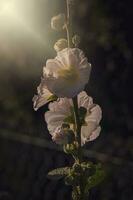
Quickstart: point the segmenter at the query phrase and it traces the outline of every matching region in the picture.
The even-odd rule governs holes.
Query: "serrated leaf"
[[[87,193],[90,189],[94,187],[103,181],[105,177],[105,173],[103,169],[102,170],[101,166],[97,165],[96,168],[95,174],[89,177],[87,181],[87,183],[85,189],[85,193]]]
[[[64,167],[62,168],[58,168],[53,170],[48,173],[47,178],[54,180],[58,180],[68,175],[70,171],[70,168],[68,167]]]

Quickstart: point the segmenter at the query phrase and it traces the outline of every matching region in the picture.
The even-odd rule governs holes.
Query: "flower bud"
[[[65,25],[65,14],[62,13],[56,16],[52,17],[51,22],[51,28],[57,31],[59,31],[63,30],[63,29]]]
[[[62,127],[58,127],[56,128],[52,137],[53,141],[54,141],[58,144],[64,144],[62,145],[72,144],[75,139],[75,137],[74,132],[70,129],[68,124],[63,124],[63,125]]]
[[[75,138],[74,132],[70,129],[65,129],[67,130],[64,129],[65,132],[67,136],[67,140],[68,144],[72,144],[74,142]]]
[[[64,129],[63,131],[62,127],[57,127],[55,130],[54,134],[52,136],[53,141],[57,143],[58,144],[62,145],[63,144],[67,144],[67,136],[68,135],[64,134]]]
[[[64,147],[64,152],[67,154],[75,154],[75,145],[73,144],[65,144]]]
[[[56,52],[58,52],[66,48],[67,48],[68,44],[67,45],[67,40],[63,38],[61,39],[60,39],[55,43],[54,48]]]
[[[75,46],[76,48],[80,43],[80,36],[78,35],[74,35],[72,39],[72,42]]]

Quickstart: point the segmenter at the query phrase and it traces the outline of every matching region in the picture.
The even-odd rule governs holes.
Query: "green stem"
[[[71,38],[72,40],[72,22],[70,10],[70,5],[69,0],[66,0],[67,8],[67,18],[65,27],[66,29],[67,35],[68,47],[69,49],[72,45]]]
[[[82,160],[81,143],[81,126],[78,110],[78,101],[77,96],[72,99],[73,100],[74,112],[75,123],[74,125],[75,137],[77,144],[78,142],[77,156],[73,155],[73,157],[78,164],[81,164]],[[69,0],[66,0],[67,8],[67,18],[65,27],[66,29],[68,45],[68,48],[72,47],[72,17],[70,11],[70,4]],[[78,187],[74,188],[73,189],[73,194],[72,196],[73,200],[84,200],[82,188],[82,180],[81,182],[82,177],[80,177],[80,185]],[[82,172],[81,171],[80,176],[82,176]]]
[[[81,190],[78,186],[74,186],[73,188],[72,195],[72,199],[75,200],[88,200],[89,195],[90,194],[86,195],[84,193],[83,194]]]
[[[78,109],[78,105],[77,96],[73,98],[74,112],[75,121],[76,131],[76,139],[78,143],[79,148],[81,148],[81,126],[79,116]]]
[[[76,128],[75,133],[76,140],[78,143],[78,150],[77,154],[78,159],[76,159],[76,163],[77,161],[80,165],[82,161],[81,143],[81,126],[78,110],[78,101],[77,96],[73,98],[74,113],[75,123],[75,130]],[[82,183],[82,171],[81,169],[80,176],[80,183],[78,187],[78,191],[77,188],[73,188],[73,195],[76,197],[73,197],[73,200],[85,200],[84,195],[83,187],[81,186],[83,186]]]
[[[70,48],[70,37],[68,25],[66,24],[65,26],[67,34],[67,36],[68,48]]]

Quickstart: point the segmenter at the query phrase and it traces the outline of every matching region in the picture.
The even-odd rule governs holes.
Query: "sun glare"
[[[14,13],[15,11],[15,6],[14,1],[10,0],[11,1],[7,0],[9,1],[4,1],[1,3],[0,4],[0,14],[3,15],[8,16]]]
[[[13,29],[15,32],[18,32],[18,34],[21,34],[20,31],[21,30],[25,31],[25,34],[26,32],[28,36],[30,34],[35,40],[35,41],[41,45],[45,46],[44,39],[41,35],[38,30],[35,29],[34,25],[32,25],[33,19],[34,21],[34,16],[32,16],[32,13],[29,19],[27,20],[23,11],[24,7],[22,10],[21,8],[21,4],[18,2],[20,1],[12,0],[0,0],[0,30],[2,29],[3,34],[4,32],[4,28],[6,32],[6,28],[4,27],[8,27],[8,31],[10,28],[12,32]],[[12,30],[12,26],[13,28]]]

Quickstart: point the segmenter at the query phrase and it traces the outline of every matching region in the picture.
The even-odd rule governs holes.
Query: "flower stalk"
[[[78,156],[79,156],[78,161],[80,164],[81,160],[81,150],[80,152],[81,146],[81,126],[79,117],[78,108],[78,103],[77,96],[76,96],[72,99],[73,101],[74,110],[75,126],[75,137],[78,144]],[[72,42],[72,20],[71,16],[70,7],[71,7],[70,0],[66,0],[67,8],[67,19],[66,28],[67,34],[68,48],[71,47],[72,43],[71,40]]]
[[[73,100],[74,113],[75,125],[75,139],[78,145],[77,154],[75,161],[76,162],[80,165],[81,163],[81,126],[78,110],[78,100],[76,95],[72,100]],[[67,35],[68,47],[69,49],[72,45],[72,22],[70,10],[70,4],[69,0],[66,0],[67,6],[67,18],[66,29]],[[81,200],[81,199],[83,200],[81,196],[82,196],[81,191],[81,171],[80,169],[79,185],[79,189],[80,193],[75,193],[75,192],[77,188],[73,187],[73,194],[74,192],[76,196],[72,195],[73,200]]]
[[[75,134],[76,140],[78,144],[77,155],[78,155],[77,157],[77,161],[80,166],[82,161],[81,158],[82,160],[81,144],[81,126],[78,110],[78,99],[76,95],[73,99],[74,112],[75,124],[76,129],[75,132],[76,130]],[[78,188],[79,193],[74,191],[77,191],[77,187],[73,187],[73,195],[75,192],[75,196],[76,197],[72,196],[73,200],[85,200],[82,197],[81,187],[82,185],[81,176],[82,172],[80,168],[79,186],[78,187]]]
[[[47,123],[48,129],[52,137],[52,140],[63,147],[65,153],[70,155],[74,158],[74,162],[72,166],[69,166],[55,169],[48,173],[48,177],[54,180],[57,179],[64,178],[66,185],[71,185],[73,190],[72,195],[72,200],[87,200],[88,198],[90,189],[94,187],[103,180],[104,173],[101,166],[83,160],[83,151],[82,146],[87,142],[94,140],[99,136],[101,129],[99,124],[102,116],[101,107],[93,103],[93,99],[87,95],[86,91],[83,91],[86,84],[88,83],[91,70],[91,65],[85,56],[83,51],[78,48],[80,41],[80,37],[77,35],[72,36],[72,0],[66,0],[66,16],[64,13],[53,17],[51,20],[51,28],[56,31],[66,31],[67,37],[67,41],[64,37],[60,39],[55,43],[54,48],[58,55],[53,59],[48,59],[45,66],[43,68],[43,77],[40,84],[37,89],[37,95],[35,95],[33,99],[34,105],[34,110],[36,110],[45,104],[49,102],[49,110],[45,114],[45,119]]]
[[[69,49],[72,45],[72,18],[70,10],[70,4],[69,0],[66,0],[67,10],[67,17],[65,26],[67,34],[68,47]]]
[[[76,130],[74,131],[76,131],[75,136],[76,136],[76,140],[78,143],[78,147],[81,148],[81,126],[79,116],[78,109],[78,105],[77,96],[73,98],[74,113],[75,123]]]

